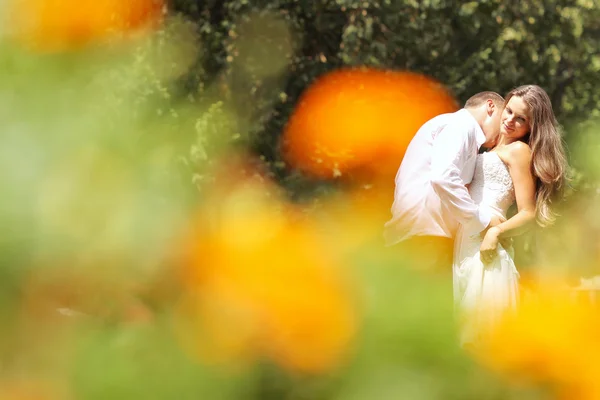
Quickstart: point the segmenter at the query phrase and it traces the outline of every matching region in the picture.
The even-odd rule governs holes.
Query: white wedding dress
[[[472,343],[476,344],[494,325],[505,313],[516,309],[519,295],[518,281],[519,275],[515,267],[512,247],[506,249],[499,245],[497,257],[489,264],[482,264],[479,251],[482,241],[481,234],[467,224],[460,227],[455,240],[453,270],[455,308],[459,319],[459,332],[461,345]],[[515,201],[514,187],[509,171],[496,152],[489,152],[478,155],[474,176],[469,189],[472,199],[481,207],[488,207],[491,212],[506,217],[507,210]]]

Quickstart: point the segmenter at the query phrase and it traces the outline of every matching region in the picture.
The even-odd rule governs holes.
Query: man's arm
[[[440,198],[442,203],[460,223],[465,224],[476,220],[479,231],[483,231],[491,224],[491,214],[486,210],[477,206],[471,198],[465,185],[460,177],[460,171],[464,168],[471,151],[470,147],[468,130],[456,124],[449,124],[438,134],[433,143],[433,149],[430,182],[435,192]]]

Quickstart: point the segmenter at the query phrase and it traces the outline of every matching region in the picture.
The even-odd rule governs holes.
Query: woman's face
[[[515,140],[519,140],[530,132],[530,122],[529,109],[527,105],[521,97],[514,96],[510,98],[503,111],[501,119],[501,126],[500,133],[508,138]]]

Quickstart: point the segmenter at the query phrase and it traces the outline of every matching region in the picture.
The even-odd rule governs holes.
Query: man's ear
[[[487,112],[489,116],[493,115],[493,114],[496,109],[496,107],[494,103],[491,99],[487,99],[489,100],[486,100]]]

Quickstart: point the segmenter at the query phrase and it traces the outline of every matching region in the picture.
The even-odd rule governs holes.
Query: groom
[[[487,91],[472,96],[465,104],[464,108],[454,113],[440,115],[426,122],[418,131],[408,146],[395,180],[396,185],[392,210],[392,219],[385,224],[384,235],[387,246],[395,245],[402,248],[406,254],[414,256],[413,262],[418,263],[419,269],[431,270],[452,265],[453,239],[459,224],[476,221],[481,231],[504,221],[498,217],[492,216],[484,209],[477,206],[470,197],[467,187],[473,176],[479,147],[494,147],[499,134],[501,117],[505,101],[498,93]]]

